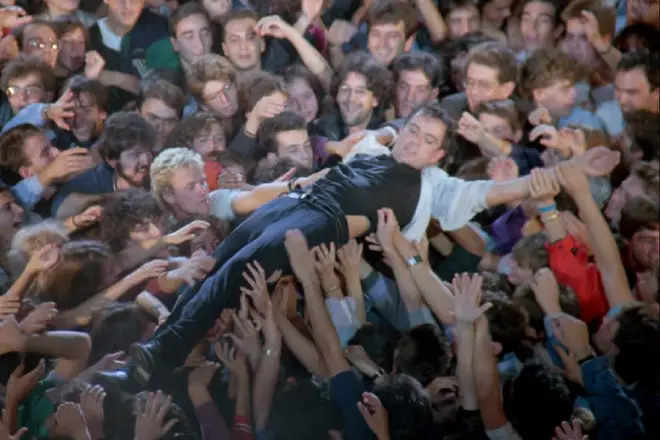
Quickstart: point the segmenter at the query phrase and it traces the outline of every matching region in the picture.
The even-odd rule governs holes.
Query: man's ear
[[[416,37],[416,33],[415,33],[407,39],[404,45],[404,52],[407,52],[411,50],[415,41]]]
[[[440,161],[446,154],[446,152],[444,148],[440,148],[434,155],[433,158],[433,162],[436,163],[440,162]]]
[[[171,43],[174,50],[174,51],[178,53],[180,49],[177,41],[174,37],[170,37]]]
[[[492,351],[495,356],[499,356],[502,352],[502,346],[500,343],[496,342],[491,342],[492,350]]]
[[[508,99],[513,93],[516,87],[516,83],[514,81],[511,81],[504,83],[500,86],[506,97],[505,99]]]
[[[660,112],[660,102],[659,104],[660,96],[660,87],[658,87],[651,91],[651,98],[652,100],[651,111],[657,114],[658,113]]]
[[[164,190],[162,194],[162,199],[169,205],[173,205],[174,203],[174,197],[172,193],[172,190],[168,188],[169,189]]]
[[[22,166],[18,169],[18,174],[20,175],[22,179],[25,179],[32,176],[32,174],[29,170],[28,167]]]
[[[430,99],[431,102],[436,100],[438,98],[439,92],[439,88],[436,87],[432,89]]]
[[[379,104],[379,99],[374,95],[372,104],[372,108],[377,108]]]
[[[222,48],[223,54],[227,54],[227,45],[224,41],[222,44]]]

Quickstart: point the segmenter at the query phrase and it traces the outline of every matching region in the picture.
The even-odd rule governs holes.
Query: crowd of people
[[[0,363],[0,440],[34,439],[115,440],[199,439],[208,440],[627,440],[660,439],[660,3],[651,0],[0,0]]]

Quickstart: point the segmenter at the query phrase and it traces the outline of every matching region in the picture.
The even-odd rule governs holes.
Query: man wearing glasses
[[[33,21],[15,29],[13,34],[18,42],[23,53],[34,55],[38,57],[48,64],[51,68],[55,68],[59,53],[60,47],[56,33],[51,24],[42,20],[33,20]]]
[[[0,78],[0,86],[7,97],[11,112],[5,120],[0,121],[3,125],[12,115],[16,115],[22,109],[30,104],[42,102],[49,102],[52,98],[56,80],[53,72],[49,65],[39,58],[33,55],[23,54],[5,65]]]

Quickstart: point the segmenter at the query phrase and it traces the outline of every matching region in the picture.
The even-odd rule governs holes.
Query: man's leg
[[[310,246],[331,242],[341,245],[348,240],[348,226],[342,212],[338,211],[334,213],[316,208],[313,203],[305,200],[288,209],[288,215],[254,230],[249,242],[227,261],[214,275],[203,282],[198,292],[183,305],[176,321],[170,322],[145,346],[134,346],[130,354],[140,368],[138,372],[144,382],[149,381],[151,386],[157,386],[159,381],[166,379],[171,370],[183,364],[193,347],[204,337],[224,308],[238,305],[240,288],[245,283],[242,274],[248,262],[257,260],[268,274],[280,268],[286,274],[291,273],[284,242],[286,231],[297,228],[306,236]]]

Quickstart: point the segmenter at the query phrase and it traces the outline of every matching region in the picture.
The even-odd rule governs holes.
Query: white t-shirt
[[[210,209],[212,215],[224,221],[230,221],[235,219],[236,215],[232,207],[233,199],[242,191],[234,189],[219,189],[209,193]]]

